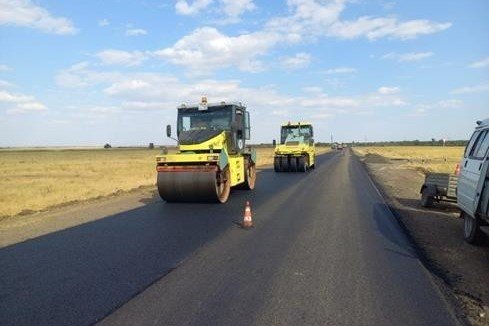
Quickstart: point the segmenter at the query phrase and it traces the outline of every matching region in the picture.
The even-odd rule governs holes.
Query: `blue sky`
[[[331,133],[340,141],[427,139],[435,138],[467,139],[477,119],[489,118],[489,2],[485,0],[458,1],[314,0],[261,1],[257,0],[202,0],[186,1],[154,0],[58,1],[0,0],[0,146],[100,145],[108,142],[115,145],[144,145],[150,142],[172,144],[164,135],[165,124],[175,125],[177,105],[184,102],[195,103],[205,94],[211,102],[225,100],[246,102],[252,116],[252,142],[268,142],[278,137],[280,123],[290,120],[305,120],[314,122],[317,141],[329,141]]]

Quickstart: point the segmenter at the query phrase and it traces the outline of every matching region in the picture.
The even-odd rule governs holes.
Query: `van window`
[[[469,158],[475,158],[473,159],[481,158],[476,155],[478,154],[479,150],[483,144],[486,136],[487,135],[487,131],[481,131],[476,141],[472,147],[469,154]]]
[[[466,159],[470,152],[477,138],[480,133],[481,132],[478,131],[474,132],[467,145],[465,149],[464,156]]]
[[[475,158],[483,159],[485,156],[487,152],[489,145],[489,131],[486,131],[485,134],[484,139],[481,139],[474,155]]]

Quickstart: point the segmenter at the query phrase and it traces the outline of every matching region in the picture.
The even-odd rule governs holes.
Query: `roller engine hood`
[[[197,130],[181,131],[179,135],[179,144],[184,145],[193,145],[205,142],[217,136],[224,131],[219,129],[217,130],[201,129],[202,130]]]

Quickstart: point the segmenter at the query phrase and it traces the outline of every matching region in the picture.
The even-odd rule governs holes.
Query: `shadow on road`
[[[208,204],[167,204],[157,199],[157,194],[143,200],[144,206],[71,228],[59,231],[0,249],[0,325],[39,324],[90,324],[99,320],[171,271],[200,247],[211,241],[230,228],[235,227],[234,222],[242,216],[245,199],[252,199],[255,206],[265,205],[270,198],[303,178],[299,175],[278,178],[270,168],[261,172],[254,192],[234,191],[226,205]],[[333,156],[328,154],[319,156],[320,164]]]

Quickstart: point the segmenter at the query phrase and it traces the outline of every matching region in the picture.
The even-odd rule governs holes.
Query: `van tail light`
[[[460,174],[460,165],[458,162],[456,165],[455,172],[454,172],[456,176],[459,176]]]

